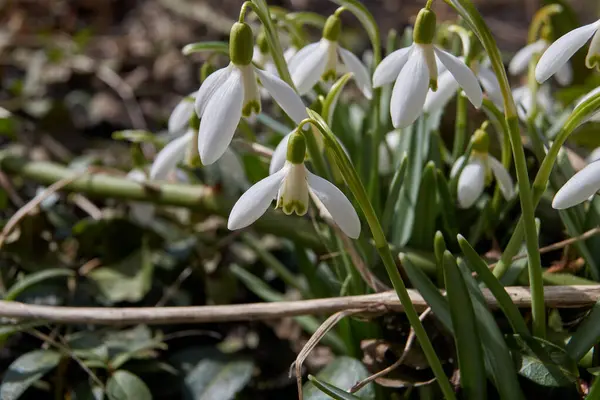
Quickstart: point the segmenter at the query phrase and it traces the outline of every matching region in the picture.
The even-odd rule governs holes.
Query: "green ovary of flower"
[[[245,23],[236,22],[233,25],[230,32],[230,36],[229,53],[231,61],[236,65],[240,65],[244,66],[250,64],[253,56],[254,40],[252,31],[249,25]]]
[[[335,15],[330,15],[327,20],[324,27],[322,36],[326,39],[332,41],[338,41],[339,37],[341,33],[341,21],[339,17]]]
[[[414,28],[413,37],[414,42],[418,44],[431,44],[435,36],[436,30],[436,14],[432,11],[428,9],[421,9],[417,16]]]

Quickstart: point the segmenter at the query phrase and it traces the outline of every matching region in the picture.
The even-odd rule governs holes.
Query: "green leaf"
[[[342,356],[337,358],[317,374],[318,381],[332,385],[342,391],[349,389],[358,382],[371,375],[366,368],[359,360],[349,357]],[[331,398],[319,389],[312,380],[303,386],[304,396],[304,400],[326,400]],[[375,389],[373,383],[370,383],[356,393],[354,397],[347,398],[357,398],[368,400],[375,399]]]
[[[236,398],[236,394],[250,382],[254,368],[254,362],[248,359],[225,354],[212,347],[184,349],[173,357],[174,364],[184,372],[183,391],[183,399],[188,400],[210,400],[214,399],[227,400]]]
[[[122,130],[113,132],[112,138],[116,140],[122,140],[127,141],[133,143],[145,143],[160,144],[160,142],[153,133],[145,130]]]
[[[454,338],[456,342],[461,380],[461,386],[467,399],[482,399],[486,397],[486,380],[483,354],[472,303],[466,286],[453,256],[449,251],[445,251],[443,256],[444,274],[449,305],[455,334]]]
[[[439,211],[437,199],[436,176],[436,171],[435,164],[429,161],[424,169],[417,198],[417,203],[415,207],[415,221],[419,221],[413,225],[411,241],[415,248],[426,250],[432,250],[435,231],[435,224]]]
[[[46,280],[61,277],[70,277],[75,275],[74,271],[63,268],[53,268],[29,274],[22,279],[13,284],[2,300],[7,301],[14,301],[22,292],[35,285]]]
[[[580,325],[566,346],[565,350],[573,360],[578,361],[596,344],[600,342],[600,300],[593,307],[591,312]]]
[[[230,267],[231,272],[241,280],[246,286],[250,290],[265,301],[271,302],[284,301],[283,295],[273,290],[264,282],[254,275],[237,265],[233,264]],[[323,337],[322,342],[330,346],[340,353],[347,353],[347,349],[342,339],[331,330]],[[321,324],[314,316],[299,316],[294,318],[299,325],[311,335],[318,329]]]
[[[311,383],[324,393],[328,395],[332,398],[336,400],[355,400],[360,398],[354,395],[325,382],[321,381],[317,378],[309,374],[308,378]]]
[[[51,350],[36,350],[25,354],[16,359],[8,368],[4,374],[0,388],[0,399],[5,400],[16,400],[35,382],[42,378],[46,374],[57,366],[61,358],[61,354]]]
[[[405,153],[402,157],[399,167],[394,174],[389,189],[381,219],[382,228],[385,233],[387,233],[389,229],[395,204],[396,204],[403,183],[408,163],[408,155]]]
[[[548,387],[561,387],[573,385],[579,376],[577,364],[569,357],[563,349],[552,343],[539,338],[523,338],[517,335],[507,337],[507,342],[513,351],[514,357],[519,369],[518,374],[540,385]]]
[[[530,336],[527,326],[520,312],[500,282],[489,269],[487,264],[477,253],[471,246],[465,238],[459,235],[458,240],[459,245],[467,261],[467,265],[474,271],[490,290],[496,299],[500,307],[508,319],[515,333],[519,334],[525,337]]]
[[[189,55],[193,53],[202,52],[215,52],[224,54],[228,56],[229,54],[229,47],[228,43],[219,41],[209,41],[205,42],[192,43],[187,45],[181,50],[184,55]]]
[[[108,381],[106,387],[106,393],[109,400],[152,400],[152,394],[144,382],[137,376],[125,370],[115,371]]]
[[[323,103],[321,114],[327,125],[332,126],[333,116],[340,95],[345,86],[352,77],[354,75],[350,72],[345,74],[336,81],[331,88],[325,99]]]
[[[381,43],[380,34],[377,22],[365,6],[359,0],[331,0],[331,1],[344,7],[354,14],[363,26],[371,42],[375,64],[378,64],[381,60]]]
[[[98,287],[103,296],[111,302],[114,303],[123,301],[138,302],[147,294],[151,287],[154,266],[151,260],[150,253],[147,245],[143,245],[139,250],[117,263],[112,265],[97,268],[90,272],[88,276]]]

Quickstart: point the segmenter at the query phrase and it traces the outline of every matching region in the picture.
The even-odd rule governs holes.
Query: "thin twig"
[[[46,199],[53,194],[87,173],[86,171],[60,180],[54,183],[18,210],[9,220],[0,233],[0,247],[1,249],[7,237],[18,224],[26,215],[37,207]]]
[[[12,203],[20,207],[25,203],[18,194],[14,188],[9,178],[4,172],[0,170],[0,186],[4,189]]]
[[[16,302],[0,301],[0,316],[20,320],[40,320],[54,323],[110,325],[201,323],[264,320],[303,315],[329,314],[352,309],[362,309],[365,316],[379,315],[383,312],[402,312],[404,308],[393,291],[374,294],[294,301],[207,306],[166,307],[115,308],[103,307],[67,307],[27,304]],[[600,297],[600,285],[577,285],[573,286],[545,286],[545,302],[548,307],[559,308],[592,306]],[[531,295],[528,287],[514,286],[505,288],[515,306],[528,309],[531,305]],[[409,288],[408,293],[416,309],[422,311],[428,308],[428,304],[418,291]],[[482,289],[487,305],[491,308],[498,308],[497,302],[488,289]]]
[[[365,386],[371,382],[381,377],[386,375],[397,368],[404,363],[404,361],[408,353],[414,342],[416,336],[413,328],[411,326],[410,332],[401,356],[398,360],[391,365],[380,371],[359,382],[351,388],[350,393],[354,393],[358,391]],[[431,308],[428,308],[420,315],[419,319],[421,322],[431,313]]]

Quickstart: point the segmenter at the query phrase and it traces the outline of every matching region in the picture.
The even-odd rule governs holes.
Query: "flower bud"
[[[489,150],[490,141],[488,133],[482,128],[476,130],[471,139],[472,143],[472,148],[473,152],[487,154]]]
[[[261,31],[257,37],[257,45],[261,53],[266,54],[269,52],[269,47],[267,39],[265,33]]]
[[[290,137],[288,142],[287,153],[286,157],[287,161],[293,164],[300,164],[304,163],[306,152],[306,144],[304,136],[298,132],[294,132]]]
[[[341,19],[335,14],[328,17],[324,27],[322,37],[330,41],[337,42],[341,33]]]
[[[420,10],[419,14],[417,16],[414,28],[413,37],[414,42],[418,44],[431,44],[435,36],[436,28],[436,15],[433,11],[424,8]]]
[[[230,33],[230,37],[229,52],[231,61],[236,65],[241,65],[243,66],[248,65],[252,62],[254,41],[252,30],[249,25],[245,23],[237,22],[233,24]]]

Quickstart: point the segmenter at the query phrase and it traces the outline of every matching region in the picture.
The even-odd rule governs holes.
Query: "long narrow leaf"
[[[451,253],[447,251],[443,254],[444,274],[448,300],[455,333],[454,337],[456,342],[461,380],[461,385],[467,399],[483,399],[486,395],[486,380],[483,355],[472,303],[471,299],[455,260]]]
[[[566,352],[573,360],[578,361],[596,344],[600,342],[600,300],[592,307],[592,311],[581,324],[571,338],[566,347]]]
[[[360,400],[360,398],[349,393],[326,382],[320,380],[314,376],[309,375],[308,379],[320,390],[324,393],[328,395],[332,398],[336,400]]]

